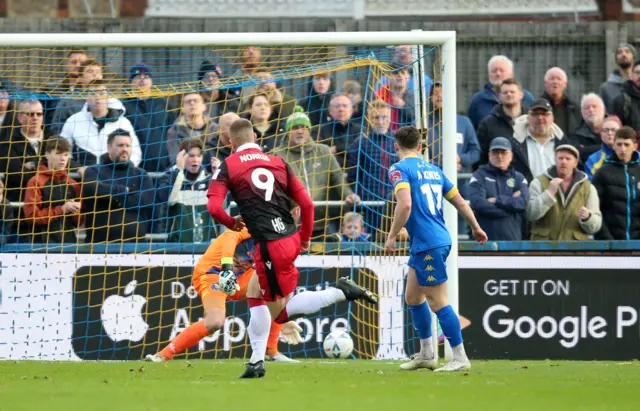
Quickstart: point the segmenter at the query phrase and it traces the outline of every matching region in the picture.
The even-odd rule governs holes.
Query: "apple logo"
[[[137,281],[133,280],[125,286],[124,297],[116,295],[112,295],[104,300],[101,310],[101,318],[103,327],[109,338],[115,342],[126,340],[137,342],[143,339],[148,328],[148,324],[145,322],[141,313],[143,307],[147,301],[143,296],[133,294],[134,290],[137,285]]]

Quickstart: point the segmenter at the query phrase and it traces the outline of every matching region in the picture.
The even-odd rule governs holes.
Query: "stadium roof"
[[[517,16],[573,14],[594,14],[599,12],[596,0],[403,0],[365,0],[365,16],[379,16],[406,15],[409,10],[411,15],[436,16],[481,17],[494,16]],[[639,4],[640,0],[630,0]]]
[[[550,16],[584,14],[594,15],[599,13],[597,0],[321,0],[245,0],[236,3],[225,0],[149,0],[148,6],[145,12],[147,16],[198,17],[236,17],[240,18],[291,17],[302,17],[357,18],[394,16],[415,17],[428,17],[445,16],[471,18],[477,18],[517,16]],[[625,0],[625,2],[639,4],[640,0]]]

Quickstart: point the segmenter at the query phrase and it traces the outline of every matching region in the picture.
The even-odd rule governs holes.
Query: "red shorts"
[[[274,301],[281,297],[285,297],[293,292],[297,285],[299,277],[299,272],[295,265],[295,261],[300,253],[300,237],[298,232],[293,235],[285,238],[274,240],[257,242],[254,255],[255,269],[258,276],[261,292],[265,301]]]

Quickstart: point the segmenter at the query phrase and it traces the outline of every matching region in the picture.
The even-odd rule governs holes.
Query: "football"
[[[338,329],[330,333],[325,337],[323,347],[325,353],[329,358],[338,359],[344,359],[349,357],[353,351],[353,341],[347,329]]]

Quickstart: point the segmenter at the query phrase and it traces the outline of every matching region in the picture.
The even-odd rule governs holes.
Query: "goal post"
[[[453,183],[457,183],[456,31],[327,32],[327,33],[4,33],[0,50],[0,69],[28,57],[28,53],[45,53],[42,64],[52,64],[52,69],[62,71],[63,63],[49,63],[47,52],[59,55],[62,49],[102,50],[102,56],[112,54],[111,59],[123,61],[115,76],[122,80],[115,97],[130,97],[127,80],[130,66],[139,62],[151,63],[164,57],[152,53],[159,49],[198,50],[198,61],[175,62],[178,77],[200,63],[204,50],[220,51],[219,55],[231,62],[231,49],[253,46],[271,48],[290,48],[282,56],[274,51],[274,60],[284,62],[281,69],[274,69],[272,81],[293,83],[297,90],[309,89],[311,81],[307,79],[318,73],[368,69],[365,85],[369,98],[362,102],[366,105],[377,98],[375,87],[394,69],[387,57],[389,46],[412,45],[413,55],[414,108],[412,109],[416,126],[425,134],[434,124],[429,124],[429,96],[424,81],[425,74],[433,76],[425,62],[428,55],[434,72],[437,72],[442,86],[443,99],[438,139],[438,154],[444,172]],[[123,334],[140,337],[138,346],[158,347],[166,342],[167,336],[173,336],[181,330],[165,331],[167,310],[188,310],[197,303],[189,301],[188,308],[179,308],[178,301],[172,307],[167,295],[190,296],[184,277],[189,275],[183,268],[193,264],[206,248],[195,240],[194,251],[180,254],[175,260],[169,257],[168,248],[186,249],[169,245],[167,249],[148,247],[140,240],[116,253],[109,243],[95,249],[108,251],[95,256],[96,264],[78,244],[75,259],[45,246],[33,248],[33,254],[45,250],[30,261],[16,251],[18,248],[3,248],[3,265],[8,265],[0,276],[0,293],[4,291],[5,308],[6,301],[40,293],[38,282],[50,283],[45,273],[39,272],[36,265],[51,267],[52,261],[59,265],[52,271],[58,281],[55,286],[71,287],[68,293],[73,298],[73,305],[63,298],[64,292],[56,292],[64,309],[41,321],[68,326],[56,338],[60,351],[66,350],[65,339],[73,340],[73,344],[84,345],[87,359],[108,359],[92,343],[110,333],[96,324],[100,319],[87,323],[84,332],[88,334],[78,340],[75,321],[73,327],[63,321],[69,310],[87,316],[100,315],[100,305],[117,291],[120,301],[140,295],[146,295],[148,318],[154,318],[146,330]],[[350,269],[355,278],[377,288],[382,300],[380,310],[389,310],[389,316],[379,315],[377,319],[366,308],[354,303],[347,313],[340,314],[355,318],[351,324],[357,334],[356,351],[360,358],[406,359],[406,347],[416,339],[397,327],[410,328],[411,319],[398,314],[406,310],[395,288],[404,288],[403,278],[397,276],[398,271],[403,275],[407,258],[385,256],[378,239],[366,246],[334,247],[329,242],[311,249],[311,255],[299,259],[299,265],[309,272],[307,285],[317,288],[331,283],[342,269]],[[458,217],[455,208],[445,201],[443,206],[447,228],[451,235],[452,245],[448,263],[450,305],[458,312]],[[82,100],[86,95],[75,96],[43,90],[38,81],[50,81],[44,70],[31,78],[23,74],[17,77],[28,86],[15,95],[20,100],[77,98]],[[179,83],[154,83],[153,96],[177,97],[200,91],[199,82],[182,80]],[[241,324],[245,317],[236,316],[216,338],[229,331],[222,351],[246,338]],[[337,207],[341,211],[351,211],[344,203],[333,198],[314,199],[315,208],[325,207],[327,222],[339,224],[341,220],[329,211]],[[365,199],[358,210],[367,209],[380,221],[388,219],[389,201]],[[245,75],[225,77],[224,88],[256,86],[265,81]],[[369,52],[353,52],[348,56],[318,50],[331,47],[363,48]],[[147,351],[127,351],[122,343],[113,339],[110,359],[122,359],[120,352],[134,353]],[[2,287],[18,281],[24,270],[34,274],[35,282],[15,287]],[[102,293],[80,292],[74,288],[104,282]],[[386,270],[394,267],[389,277],[396,285],[391,289],[383,279],[371,279],[370,272],[386,276]],[[373,337],[359,330],[373,325],[381,329],[378,336]],[[159,284],[153,275],[160,275],[164,278],[175,278],[170,285]],[[118,282],[111,284],[108,276],[116,276],[116,272],[106,272],[107,265],[117,271]],[[17,329],[0,326],[0,333],[18,333]],[[144,49],[133,56],[124,57],[127,49]],[[362,116],[362,132],[370,129],[369,120]],[[313,317],[307,327],[325,327],[320,320],[313,323]],[[277,119],[283,129],[288,116]],[[14,344],[20,343],[17,334],[9,339]],[[452,354],[447,344],[444,346],[447,359]],[[16,208],[25,206],[23,200],[14,202]],[[307,356],[306,348],[292,352]],[[141,274],[149,265],[158,269]],[[85,358],[76,351],[70,358]],[[305,53],[304,59],[295,57],[297,52]],[[152,294],[157,292],[163,299],[153,299]],[[79,300],[84,305],[78,310],[75,305]],[[0,359],[6,357],[0,344]],[[320,258],[326,250],[330,258]],[[320,331],[312,338],[320,341]],[[366,167],[358,161],[357,170]],[[375,176],[381,183],[386,176]],[[3,75],[11,74],[11,70],[3,70]],[[4,314],[0,299],[0,314]],[[424,151],[429,158],[429,147]]]

